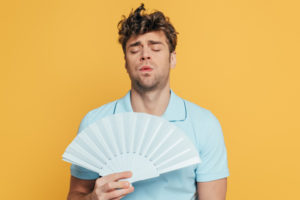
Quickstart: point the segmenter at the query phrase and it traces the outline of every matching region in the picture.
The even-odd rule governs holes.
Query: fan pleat
[[[125,147],[126,143],[125,136],[124,130],[125,132],[124,124],[124,120],[121,120],[123,119],[119,117],[121,116],[117,116],[115,121],[116,121],[117,124],[120,124],[116,126],[116,134],[120,133],[119,134],[121,139],[119,140],[119,144],[121,148],[121,152],[123,153],[126,152],[126,145]]]
[[[93,124],[89,127],[90,129],[90,133],[95,133],[90,135],[92,135],[96,137],[96,140],[94,140],[99,142],[99,145],[98,145],[101,150],[102,150],[105,155],[107,155],[106,158],[108,159],[113,157],[113,151],[112,153],[111,149],[103,136],[104,136],[103,132],[100,129],[98,124]],[[89,131],[88,129],[87,131]]]
[[[84,162],[88,163],[90,165],[94,166],[94,167],[99,169],[100,168],[102,167],[102,163],[95,157],[88,152],[83,148],[75,142],[74,142],[72,146],[68,149],[69,153],[71,153],[76,156],[73,157],[76,157]],[[100,170],[96,171],[98,172]]]
[[[192,149],[187,149],[185,150],[180,153],[173,156],[166,160],[165,160],[157,165],[158,169],[159,168],[167,164],[171,164],[169,163],[173,161],[174,163],[174,160],[177,161],[175,160],[179,158],[180,160],[180,157],[190,151]]]
[[[137,123],[135,122],[137,122],[137,118],[136,117],[132,117],[133,119],[132,126],[128,126],[130,127],[130,131],[129,134],[130,132],[130,137],[131,141],[130,144],[130,148],[129,152],[131,153],[134,152],[133,148],[134,150],[135,139],[134,135],[135,131],[134,128],[135,128]]]
[[[90,135],[92,134],[87,134],[87,136],[85,137],[80,137],[83,142],[85,142],[87,149],[88,153],[89,152],[99,159],[102,163],[106,162],[107,158],[108,159],[104,153],[99,149],[97,144],[92,140]]]
[[[153,145],[153,146],[156,146],[154,145],[153,144],[153,142],[159,132],[159,131],[163,124],[161,123],[159,123],[157,127],[154,131],[152,135],[150,135],[151,137],[150,141],[146,143],[145,152],[144,150],[143,155],[146,155],[144,156],[149,157],[148,154],[149,151],[151,146]]]
[[[150,159],[153,160],[152,156],[153,158],[153,156],[163,144],[169,137],[174,130],[172,129],[170,130],[169,130],[167,134],[164,136],[162,140],[160,140],[159,144],[156,146],[149,156]]]
[[[175,145],[176,146],[183,141],[183,138],[181,138],[169,147],[163,152],[154,159],[153,160],[154,163],[156,163],[159,159],[165,155],[170,151],[174,149]]]
[[[175,170],[183,168],[189,166],[199,163],[199,159],[194,157],[194,158],[184,160],[184,161],[176,163],[176,164],[168,166],[160,167],[159,166],[158,170],[160,173],[160,174]]]
[[[141,128],[142,130],[140,134],[140,139],[137,144],[138,144],[136,151],[137,153],[138,151],[141,155],[141,147],[145,145],[144,144],[145,140],[144,141],[145,135],[149,127],[149,124],[151,119],[143,117],[143,118],[140,119],[141,123],[140,125],[144,127]],[[146,125],[142,125],[143,121],[146,121],[144,122],[145,124]]]
[[[103,127],[104,131],[103,129],[103,135],[107,137],[107,140],[109,145],[108,145],[111,150],[112,148],[114,158],[115,156],[120,154],[119,151],[119,149],[116,142],[116,138],[112,137],[114,132],[112,128],[109,120],[108,119],[104,119],[104,121],[103,126],[99,127],[100,128],[101,128]]]
[[[82,167],[86,168],[95,172],[99,173],[99,168],[95,167],[95,166],[90,164],[90,163],[83,161],[82,159],[75,156],[74,155],[74,154],[69,153],[65,153],[63,159],[64,160],[68,162],[70,162]]]

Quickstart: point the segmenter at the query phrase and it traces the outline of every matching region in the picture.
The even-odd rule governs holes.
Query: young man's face
[[[132,87],[144,91],[149,91],[165,87],[169,82],[169,75],[170,69],[175,67],[176,61],[176,57],[175,52],[171,53],[170,54],[166,36],[163,31],[152,31],[154,32],[149,32],[142,35],[133,36],[127,41],[126,46],[126,53],[125,58],[126,64],[126,68],[132,82]]]

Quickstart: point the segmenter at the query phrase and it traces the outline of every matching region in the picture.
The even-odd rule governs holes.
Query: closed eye
[[[160,51],[161,49],[161,45],[159,44],[152,44],[151,47],[152,50],[156,52]]]
[[[138,52],[139,51],[130,51],[131,54],[134,54]]]
[[[134,54],[138,52],[140,48],[138,47],[134,47],[129,50],[130,52],[130,53]]]
[[[158,52],[162,49],[152,49],[153,51]]]
[[[160,51],[163,45],[160,43],[152,43],[151,45],[151,49],[154,51]]]

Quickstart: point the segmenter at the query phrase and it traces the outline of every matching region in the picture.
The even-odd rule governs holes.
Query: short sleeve
[[[211,181],[227,177],[229,176],[228,164],[227,159],[227,153],[224,141],[222,130],[219,122],[217,118],[209,111],[207,115],[204,119],[201,128],[201,133],[199,139],[201,144],[201,148],[199,149],[200,157],[202,161],[196,168],[196,182],[204,182]]]
[[[76,165],[72,164],[70,168],[71,172],[71,175],[77,178],[87,180],[93,180],[99,178],[99,174],[90,170],[84,168]],[[89,112],[82,120],[79,127],[78,131],[77,135],[78,134],[90,124],[89,116]]]

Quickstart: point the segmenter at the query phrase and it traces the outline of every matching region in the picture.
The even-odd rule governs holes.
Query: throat
[[[161,91],[148,92],[146,93],[141,94],[134,90],[131,91],[131,102],[132,108],[134,112],[141,112],[159,116],[163,115],[168,105],[170,97],[170,90],[168,87],[168,89]]]

